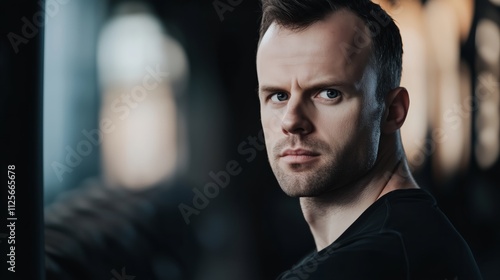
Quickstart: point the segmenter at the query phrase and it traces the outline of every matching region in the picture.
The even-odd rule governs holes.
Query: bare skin
[[[399,130],[407,115],[409,104],[408,92],[405,88],[399,87],[386,94],[384,103],[376,100],[377,74],[371,60],[371,41],[359,47],[359,52],[345,53],[340,46],[359,44],[364,25],[363,21],[349,11],[338,11],[302,30],[291,30],[273,23],[262,38],[257,55],[257,69],[262,122],[270,164],[283,191],[290,196],[299,197],[304,216],[310,227],[318,251],[332,243],[374,202],[386,193],[399,189],[418,188],[410,173],[401,142]]]

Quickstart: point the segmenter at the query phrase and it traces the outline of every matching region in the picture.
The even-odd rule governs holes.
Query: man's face
[[[349,11],[338,11],[303,30],[293,31],[273,23],[262,38],[257,55],[257,71],[259,82],[259,96],[261,108],[261,117],[270,164],[282,189],[290,196],[317,196],[355,182],[373,168],[378,152],[382,106],[376,100],[377,76],[370,62],[371,50],[371,42],[365,43],[369,38],[364,32],[365,26],[361,20]]]

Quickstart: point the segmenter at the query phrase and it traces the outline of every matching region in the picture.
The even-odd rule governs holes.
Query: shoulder
[[[279,279],[347,279],[406,279],[408,268],[404,247],[398,233],[394,232],[381,232],[373,235],[368,235],[338,243],[334,243],[323,250],[307,257],[292,269],[282,274]]]
[[[439,209],[435,200],[430,194],[423,190],[415,190],[411,192],[399,192],[387,197],[384,202],[387,213],[383,228],[390,231],[395,231],[400,235],[407,259],[410,275],[419,277],[440,276],[436,279],[455,278],[457,275],[459,279],[480,279],[478,269],[471,251],[468,245],[443,212]]]
[[[435,198],[426,191],[419,189],[413,189],[411,190],[401,190],[390,193],[381,199],[384,205],[385,216],[385,220],[382,226],[383,230],[395,231],[402,234],[404,242],[419,241],[420,246],[425,245],[427,241],[445,239],[449,242],[463,242],[459,234],[443,212],[438,207]]]

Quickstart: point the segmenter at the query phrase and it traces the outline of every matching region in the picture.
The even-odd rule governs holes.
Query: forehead
[[[277,78],[288,79],[292,76],[303,83],[323,75],[335,76],[334,78],[347,83],[353,83],[361,79],[363,73],[369,62],[371,54],[371,39],[365,31],[365,23],[352,12],[345,10],[340,10],[329,15],[323,20],[316,22],[304,29],[298,30],[292,30],[272,23],[262,38],[257,54],[257,70],[260,85],[268,79],[272,79],[275,83]]]

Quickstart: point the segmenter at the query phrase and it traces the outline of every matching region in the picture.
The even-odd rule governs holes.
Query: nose
[[[304,100],[297,98],[291,98],[288,102],[286,111],[282,119],[281,125],[283,133],[288,134],[303,135],[307,135],[313,131],[313,125],[307,113],[307,105]]]

